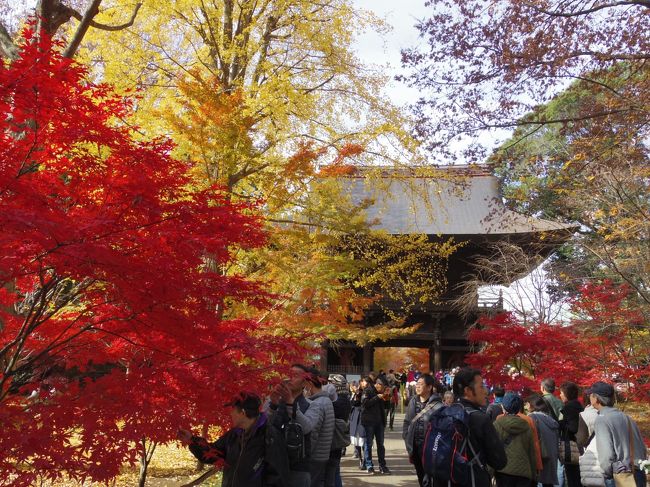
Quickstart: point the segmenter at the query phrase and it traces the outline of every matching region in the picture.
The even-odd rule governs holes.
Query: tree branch
[[[35,31],[39,34],[43,32],[52,37],[62,25],[69,21],[72,16],[72,9],[60,1],[62,0],[39,0],[36,7],[36,18],[39,20]]]
[[[583,116],[561,118],[557,118],[546,120],[518,120],[509,122],[491,124],[479,119],[475,119],[483,126],[480,128],[508,128],[531,125],[534,126],[541,126],[562,123],[569,123],[590,120],[633,111],[629,109],[619,109],[599,112]],[[470,133],[469,129],[464,132]]]
[[[72,58],[76,52],[83,38],[87,32],[93,19],[99,12],[99,6],[102,0],[93,0],[91,4],[86,11],[70,43],[62,55],[66,58]]]
[[[542,9],[533,4],[526,2],[526,6],[530,7],[537,12],[553,17],[561,17],[568,18],[586,15],[605,9],[623,6],[639,6],[647,8],[650,8],[650,1],[646,0],[637,0],[635,1],[619,1],[611,3],[607,3],[587,9],[567,13]]]
[[[0,57],[4,57],[9,59],[14,60],[18,58],[18,50],[16,46],[13,42],[9,33],[3,24],[0,21]]]
[[[118,25],[112,26],[96,22],[93,20],[91,20],[89,25],[94,28],[107,31],[117,31],[125,29],[133,25],[138,12],[142,5],[142,3],[137,3],[133,12],[130,18],[126,23]],[[72,16],[81,22],[83,20],[83,16],[77,11],[73,9],[72,12]]]

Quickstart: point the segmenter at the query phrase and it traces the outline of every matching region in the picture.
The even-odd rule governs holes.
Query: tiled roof
[[[500,195],[498,179],[484,166],[452,166],[438,168],[429,173],[418,170],[364,169],[341,180],[343,191],[349,194],[356,204],[369,199],[373,202],[366,211],[369,221],[374,223],[373,228],[384,230],[391,234],[409,234],[414,233],[434,235],[484,235],[519,234],[563,231],[572,233],[576,226],[526,216],[506,208]]]

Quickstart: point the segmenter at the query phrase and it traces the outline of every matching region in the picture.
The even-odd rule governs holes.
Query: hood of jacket
[[[500,416],[497,420],[501,426],[508,434],[513,435],[518,435],[526,432],[530,427],[527,421],[515,415],[507,414],[508,415]]]
[[[559,430],[559,426],[558,422],[548,415],[542,412],[534,412],[530,414],[536,420],[543,424],[547,427],[552,430]]]
[[[312,401],[320,397],[324,397],[331,400],[329,395],[328,394],[327,390],[322,390],[312,395],[307,398],[310,401]]]

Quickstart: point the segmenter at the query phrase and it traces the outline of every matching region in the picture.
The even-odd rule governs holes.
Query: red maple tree
[[[572,319],[569,324],[530,323],[524,326],[511,312],[481,318],[477,327],[470,331],[469,340],[479,345],[480,350],[467,356],[468,363],[485,371],[485,376],[491,384],[501,384],[512,390],[538,390],[541,379],[552,376],[558,384],[565,381],[573,381],[582,386],[587,386],[598,380],[621,383],[620,390],[625,391],[629,397],[646,398],[649,391],[650,368],[645,353],[634,348],[634,332],[643,322],[642,314],[625,302],[630,296],[630,287],[613,285],[610,281],[584,286],[579,297],[572,302]]]
[[[115,95],[109,86],[90,83],[82,66],[61,57],[50,41],[27,33],[20,58],[0,67],[0,282],[0,420],[4,431],[0,438],[0,476],[10,485],[34,485],[38,479],[55,479],[64,473],[75,479],[108,480],[116,475],[124,461],[136,463],[146,444],[170,441],[179,426],[223,421],[225,400],[240,387],[259,391],[273,369],[303,353],[288,337],[267,333],[255,321],[232,319],[222,312],[229,302],[238,301],[261,307],[267,305],[264,292],[240,276],[227,275],[220,270],[234,258],[234,250],[262,245],[265,237],[251,207],[230,202],[217,187],[194,189],[186,163],[170,158],[171,142],[164,140],[145,141],[137,128],[128,123],[133,101]]]

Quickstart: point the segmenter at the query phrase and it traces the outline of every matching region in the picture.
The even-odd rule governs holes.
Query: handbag
[[[348,421],[338,418],[340,419],[335,419],[335,424],[332,441],[330,449],[333,450],[340,450],[350,445],[351,443],[349,425]]]
[[[627,471],[622,472],[613,474],[614,480],[616,487],[636,487],[636,481],[634,475],[634,460],[635,456],[634,449],[634,442],[632,436],[632,431],[629,417],[627,417],[628,425],[628,431],[629,441],[631,456],[631,465],[628,465],[627,468],[631,467],[631,471],[627,472]]]
[[[578,446],[577,442],[573,440],[570,440],[570,433],[566,424],[565,423],[560,432],[560,438],[558,446],[558,454],[559,460],[562,465],[579,465],[579,457],[583,454],[584,450]]]
[[[623,472],[619,473],[613,473],[614,480],[616,487],[637,487],[636,481],[633,472]]]
[[[566,439],[561,439],[559,443],[558,448],[559,461],[564,465],[578,465],[581,453],[576,441],[569,440],[567,437]]]

